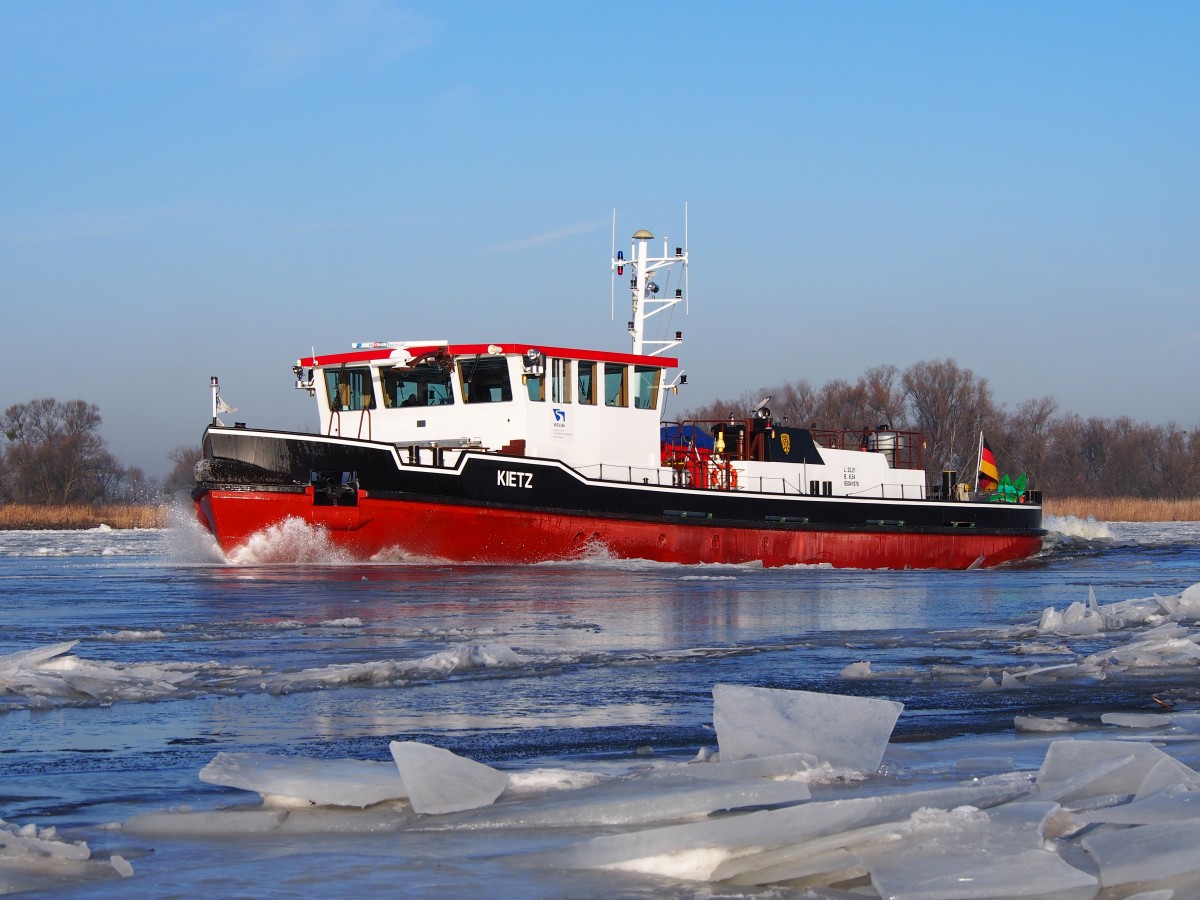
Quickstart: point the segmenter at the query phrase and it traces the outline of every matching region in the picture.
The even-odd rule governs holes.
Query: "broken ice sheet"
[[[489,805],[501,794],[510,781],[506,774],[483,764],[458,756],[450,751],[422,743],[409,741],[392,741],[389,747],[414,812],[425,814],[438,814],[473,809]]]
[[[1061,615],[1052,606],[1044,609],[1037,629],[1039,634],[1076,635],[1090,635],[1104,631],[1108,623],[1097,605],[1094,589],[1089,586],[1089,597],[1086,605],[1078,601],[1071,603]]]
[[[571,791],[558,791],[538,797],[523,797],[513,802],[504,797],[494,806],[462,816],[446,816],[418,826],[425,828],[523,828],[609,826],[632,826],[682,820],[722,811],[754,807],[779,806],[807,800],[810,795],[808,785],[802,781],[748,780],[707,780],[680,773],[673,776],[615,778],[594,786]]]
[[[133,873],[132,866],[118,855],[107,860],[94,858],[86,842],[65,840],[59,837],[55,827],[39,828],[32,824],[20,826],[0,819],[0,894],[25,891],[62,889],[66,885],[91,882],[128,876]]]
[[[1156,790],[1166,786],[1162,773],[1169,772],[1175,781],[1187,784],[1194,783],[1197,774],[1149,744],[1120,741],[1092,740],[1057,740],[1050,745],[1036,778],[1039,797],[1057,800],[1067,806],[1085,802],[1090,798],[1136,795],[1148,777],[1154,780]]]
[[[1028,802],[1008,804],[987,812],[969,806],[946,811],[920,808],[910,817],[903,842],[865,847],[856,851],[871,875],[873,887],[883,896],[900,899],[909,898],[956,900],[1023,897],[1092,898],[1097,886],[1095,877],[1065,862],[1058,854],[1044,845],[1046,822],[1058,812],[1057,804]]]
[[[753,757],[731,760],[712,759],[698,760],[684,764],[682,768],[677,765],[666,766],[649,772],[650,777],[664,776],[673,777],[682,773],[693,778],[716,780],[730,780],[756,778],[783,778],[807,781],[820,781],[842,774],[808,753],[790,753],[780,755]]]
[[[52,827],[40,829],[33,825],[17,826],[0,819],[0,848],[3,852],[4,858],[10,858],[15,855],[40,856],[74,860],[88,860],[92,853],[85,841],[67,842],[58,837],[56,829]]]
[[[890,795],[804,803],[778,810],[766,810],[598,837],[564,848],[547,861],[551,864],[579,868],[610,868],[701,881],[741,876],[763,865],[791,864],[794,860],[785,853],[754,857],[788,847],[797,859],[814,855],[816,839],[834,836],[820,844],[820,853],[839,849],[840,834],[847,833],[846,842],[862,839],[857,829],[903,823],[913,812],[923,807],[950,809],[966,804],[984,808],[1023,795],[1028,789],[1018,785],[974,785]],[[830,865],[840,866],[843,859],[834,853]]]
[[[1101,884],[1105,887],[1141,882],[1153,878],[1155,882],[1200,872],[1200,855],[1195,851],[1200,842],[1200,818],[1185,821],[1174,821],[1133,827],[1087,836],[1082,841],[1082,846],[1094,859],[1099,868]]]
[[[363,808],[382,801],[407,798],[407,793],[394,763],[347,759],[319,760],[249,752],[221,752],[201,770],[199,777],[203,782],[257,792],[275,803],[295,806],[295,802]]]
[[[46,661],[67,653],[78,644],[78,639],[65,642],[58,643],[16,652],[0,656],[0,678],[6,678],[23,669],[31,669]]]
[[[1081,824],[1099,824],[1142,825],[1196,819],[1200,820],[1200,791],[1176,785],[1141,798],[1136,798],[1129,802],[1074,814],[1074,820]]]
[[[807,753],[833,765],[870,773],[877,770],[903,704],[892,701],[804,691],[782,690],[717,683],[713,689],[714,719],[721,759],[727,761],[756,756]]]

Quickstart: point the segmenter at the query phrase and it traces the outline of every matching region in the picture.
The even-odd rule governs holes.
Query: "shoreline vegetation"
[[[8,503],[0,507],[0,530],[81,530],[97,528],[103,525],[115,529],[165,529],[169,523],[169,504],[81,504],[53,505]]]
[[[96,528],[103,525],[115,529],[159,529],[168,527],[170,519],[170,504],[44,505],[11,503],[0,506],[0,530],[63,530]],[[1200,521],[1200,499],[1084,498],[1062,497],[1045,500],[1044,508],[1045,515],[1066,516],[1110,522]]]
[[[1044,515],[1072,516],[1082,519],[1094,518],[1098,521],[1115,522],[1169,522],[1200,521],[1200,498],[1172,499],[1153,499],[1122,497],[1095,498],[1063,497],[1043,500]]]

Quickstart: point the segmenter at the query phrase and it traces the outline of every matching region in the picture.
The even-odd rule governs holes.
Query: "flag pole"
[[[983,433],[981,429],[979,436],[976,471],[976,476],[974,482],[974,492],[977,496],[979,492],[979,477],[981,469],[982,459]]]

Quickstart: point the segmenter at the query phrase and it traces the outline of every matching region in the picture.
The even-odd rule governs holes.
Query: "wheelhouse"
[[[657,465],[660,453],[658,423],[667,370],[678,365],[674,358],[519,344],[450,344],[446,342],[391,342],[357,345],[351,352],[300,359],[296,363],[297,387],[308,390],[317,400],[321,431],[326,435],[413,445],[469,446],[521,455],[555,457],[575,466],[604,462],[635,466]]]

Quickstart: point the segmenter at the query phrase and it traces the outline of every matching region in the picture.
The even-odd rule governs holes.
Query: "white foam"
[[[1064,516],[1046,515],[1043,520],[1043,527],[1048,531],[1061,535],[1080,538],[1087,540],[1111,540],[1115,537],[1108,523],[1096,520],[1093,516],[1082,519],[1072,515]]]
[[[1053,717],[1049,718],[1026,715],[1018,715],[1013,717],[1016,731],[1030,733],[1056,733],[1075,732],[1085,730],[1085,726],[1072,722],[1068,717]]]
[[[849,665],[843,668],[840,673],[840,677],[849,679],[864,680],[874,677],[872,669],[872,663],[869,661],[860,661]]]
[[[597,785],[607,780],[608,777],[599,773],[552,767],[509,772],[509,785],[505,792],[506,796],[538,795],[558,791],[576,790]]]
[[[143,630],[128,629],[115,632],[102,632],[98,635],[100,639],[117,642],[135,642],[153,640],[160,640],[165,638],[165,633],[160,630]]]
[[[313,526],[299,519],[291,517],[253,534],[245,543],[227,554],[227,560],[231,565],[246,566],[302,564],[313,565],[344,565],[358,563],[356,559],[331,541],[325,529]]]

